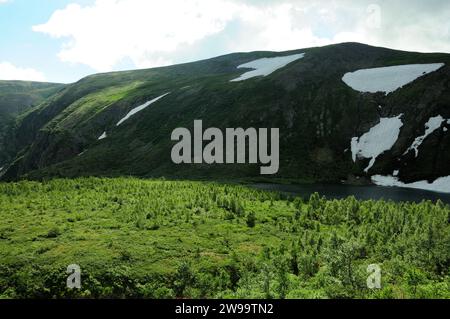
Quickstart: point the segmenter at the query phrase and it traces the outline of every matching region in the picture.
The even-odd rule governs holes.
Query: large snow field
[[[351,149],[353,161],[356,162],[357,158],[371,158],[369,165],[365,170],[367,173],[375,163],[377,157],[387,151],[391,149],[396,142],[400,134],[400,130],[403,125],[401,118],[403,114],[398,115],[400,116],[389,118],[381,118],[380,123],[373,127],[366,133],[360,137],[354,137],[351,142]]]
[[[380,92],[391,93],[404,86],[427,74],[435,71],[444,66],[444,63],[436,63],[432,64],[421,64],[403,65],[359,70],[345,74],[342,79],[346,84],[355,90],[362,92],[368,92],[373,93]]]
[[[402,182],[396,177],[390,176],[386,176],[376,175],[372,177],[372,182],[377,185],[380,186],[397,187],[418,189],[438,192],[445,193],[450,193],[450,176],[438,178],[434,182],[430,183],[426,181],[420,181],[412,183],[407,184]]]
[[[255,69],[243,74],[239,77],[235,79],[231,80],[231,82],[235,82],[242,81],[252,78],[260,76],[267,76],[291,63],[304,57],[305,53],[300,53],[302,54],[298,54],[287,56],[267,58],[263,58],[246,63],[238,66],[237,68],[242,68]]]

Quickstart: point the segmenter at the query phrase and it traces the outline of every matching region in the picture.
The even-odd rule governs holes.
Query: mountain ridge
[[[18,126],[12,131],[15,157],[4,174],[3,179],[62,177],[134,175],[144,177],[205,178],[237,177],[256,178],[258,170],[254,165],[198,165],[173,165],[170,160],[170,132],[177,127],[192,127],[194,119],[203,119],[206,127],[279,127],[281,132],[280,172],[275,178],[332,182],[365,180],[369,181],[371,175],[388,175],[397,170],[402,181],[432,180],[450,174],[450,169],[447,164],[450,160],[450,136],[443,130],[450,125],[444,123],[439,131],[433,132],[423,143],[418,157],[402,154],[425,129],[424,125],[431,117],[439,115],[450,120],[449,54],[406,52],[354,43],[346,43],[336,45],[278,52],[233,53],[205,60],[152,69],[95,74],[67,86],[47,99],[19,120]],[[390,94],[357,92],[342,81],[344,74],[358,70],[407,64],[422,64],[445,63],[443,68],[420,78]],[[396,142],[391,149],[379,156],[370,172],[364,173],[368,160],[360,159],[353,163],[349,150],[352,138],[363,136],[383,118],[398,116],[403,112],[405,124]],[[293,62],[265,77],[258,77],[235,83],[229,82],[247,71],[237,66],[262,58],[286,56],[305,52],[304,58]],[[172,93],[116,129],[115,124],[133,108],[170,91]],[[98,140],[103,132],[108,132],[106,139]]]

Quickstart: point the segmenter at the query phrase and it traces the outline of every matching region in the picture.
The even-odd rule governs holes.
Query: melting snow
[[[255,69],[252,71],[250,71],[243,74],[238,78],[232,80],[229,82],[234,82],[243,81],[254,77],[263,76],[267,76],[271,74],[277,70],[284,67],[289,64],[299,59],[303,58],[305,54],[301,53],[302,54],[298,54],[287,56],[268,58],[263,58],[249,62],[245,64],[240,65],[236,68],[242,68]]]
[[[428,122],[424,125],[426,130],[424,135],[416,138],[414,142],[413,143],[404,154],[405,156],[409,151],[414,150],[415,152],[415,157],[418,157],[419,151],[419,147],[428,136],[441,127],[441,124],[446,120],[441,116],[440,115],[435,117],[430,118]]]
[[[119,126],[124,122],[137,113],[143,110],[152,104],[156,102],[164,97],[171,93],[167,93],[165,94],[160,96],[137,107],[132,109],[129,113],[116,124],[116,126]]]
[[[107,134],[106,131],[97,139],[100,140],[107,138]]]
[[[368,92],[372,93],[381,92],[390,93],[414,81],[422,76],[435,71],[444,66],[444,63],[436,63],[432,64],[425,64],[403,65],[359,70],[345,74],[342,79],[346,84],[355,90],[362,92]]]
[[[372,177],[372,182],[380,186],[397,187],[419,189],[426,190],[444,193],[450,193],[450,176],[438,178],[433,183],[429,183],[426,181],[420,181],[408,184],[401,182],[397,177],[376,175]]]
[[[88,150],[87,149],[83,151],[76,156],[80,156],[79,157],[81,156],[87,152]]]
[[[358,137],[354,137],[351,142],[351,148],[353,161],[356,162],[357,158],[371,158],[369,165],[365,170],[367,173],[375,163],[377,157],[386,151],[390,150],[396,142],[400,133],[400,130],[403,125],[401,118],[404,114],[400,114],[399,116],[391,118],[381,118],[380,123],[373,127],[366,133],[359,138]]]

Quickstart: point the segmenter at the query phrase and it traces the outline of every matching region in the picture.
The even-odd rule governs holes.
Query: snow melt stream
[[[263,76],[267,76],[271,74],[277,70],[284,67],[289,64],[304,57],[305,53],[300,53],[302,54],[298,54],[287,56],[268,58],[263,58],[249,62],[245,64],[240,65],[236,68],[242,68],[255,69],[252,71],[250,71],[243,74],[238,78],[232,80],[229,82],[234,82],[243,81],[254,77]]]
[[[390,150],[396,142],[400,134],[400,130],[403,125],[401,118],[404,114],[400,114],[399,116],[391,118],[381,118],[380,123],[373,127],[366,133],[359,138],[358,137],[354,137],[351,142],[351,149],[353,161],[356,162],[357,158],[371,158],[369,165],[365,170],[367,173],[375,163],[377,157],[386,151]]]
[[[345,83],[356,91],[373,93],[380,92],[390,93],[414,81],[420,77],[437,70],[444,66],[444,63],[436,63],[432,64],[423,64],[403,65],[359,70],[345,74],[342,79]]]
[[[137,113],[147,108],[147,107],[161,99],[171,93],[167,93],[165,94],[160,96],[137,107],[132,109],[130,112],[117,123],[116,126],[119,126],[124,122]]]
[[[428,136],[441,127],[441,125],[445,120],[442,116],[438,115],[440,116],[433,117],[429,119],[429,120],[425,125],[425,133],[423,136],[417,137],[413,143],[404,154],[405,156],[409,151],[414,150],[415,152],[415,156],[417,159],[419,152],[419,147]]]

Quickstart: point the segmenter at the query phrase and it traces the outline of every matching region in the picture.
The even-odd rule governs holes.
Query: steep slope
[[[16,118],[34,106],[38,105],[47,98],[55,93],[64,86],[60,84],[19,81],[0,81],[0,168],[9,160],[12,152],[11,149],[6,149],[6,139],[8,138],[8,134],[14,125]]]
[[[154,69],[93,75],[67,87],[21,119],[13,140],[17,150],[17,157],[5,174],[5,178],[95,175],[115,176],[120,175],[220,178],[259,177],[259,165],[174,165],[171,160],[171,133],[177,126],[192,129],[194,120],[202,118],[204,127],[232,128],[239,127],[280,127],[280,172],[274,177],[292,179],[354,182],[360,180],[370,181],[371,175],[389,175],[398,170],[398,177],[405,182],[434,179],[450,175],[450,135],[445,129],[450,128],[450,123],[446,121],[422,141],[417,158],[414,152],[406,152],[417,138],[425,134],[425,124],[434,116],[450,119],[450,54],[423,54],[397,51],[354,43],[336,45],[285,52],[261,52],[233,54],[199,62]],[[438,63],[444,65],[431,72],[424,72],[417,78],[390,92],[361,92],[344,82],[345,75],[359,70],[402,65]],[[390,132],[379,134],[375,127],[390,118],[400,118],[402,124],[391,144],[374,156],[366,157],[352,152],[355,142],[367,141],[365,135],[375,131],[375,137],[367,139],[378,145],[377,136],[392,136]],[[165,94],[159,101],[146,106],[118,126],[119,122],[134,109]]]

